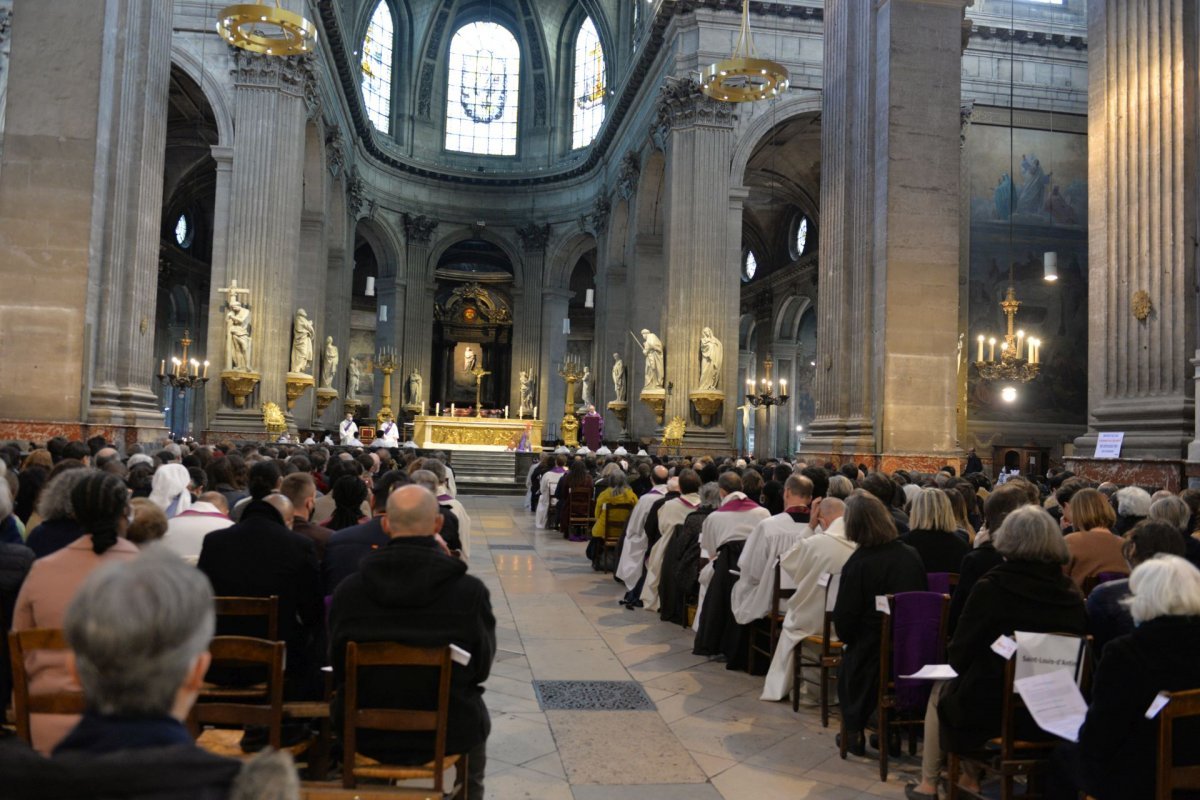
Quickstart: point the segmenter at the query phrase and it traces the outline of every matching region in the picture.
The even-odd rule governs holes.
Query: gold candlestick
[[[476,418],[482,417],[481,386],[482,378],[487,375],[491,375],[491,372],[483,369],[477,365],[471,370],[471,374],[475,376],[476,388]]]
[[[397,369],[399,365],[394,348],[384,346],[376,356],[374,365],[384,376],[381,388],[381,407],[377,415],[377,423],[381,425],[385,422],[394,420],[394,415],[391,406],[391,383],[392,375]]]

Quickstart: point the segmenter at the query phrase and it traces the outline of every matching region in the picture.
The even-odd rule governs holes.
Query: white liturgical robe
[[[644,527],[650,508],[668,492],[665,483],[653,487],[637,501],[627,524],[625,538],[615,577],[624,582],[628,591],[632,591],[640,580],[648,542]]]
[[[680,496],[666,502],[658,509],[658,527],[660,538],[651,549],[646,564],[647,577],[640,597],[647,611],[658,611],[659,605],[658,586],[666,551],[676,527],[682,524],[688,515],[700,505],[700,499],[698,492]]]
[[[395,448],[399,446],[399,427],[393,420],[388,420],[381,425],[377,434],[377,439],[382,441],[387,448]]]
[[[748,624],[767,615],[771,610],[774,587],[775,564],[779,557],[812,532],[807,521],[797,521],[796,517],[804,517],[785,512],[768,518],[757,525],[748,538],[738,562],[739,578],[733,587],[731,597],[732,608],[735,619],[739,624]],[[794,586],[789,576],[781,575],[781,588]]]
[[[838,518],[825,530],[819,530],[813,535],[801,541],[780,558],[781,569],[793,578],[797,588],[787,603],[787,612],[780,631],[780,637],[765,681],[761,699],[773,701],[782,700],[789,695],[793,681],[793,651],[806,637],[821,633],[826,608],[827,586],[823,586],[822,575],[840,576],[845,563],[857,547],[845,537],[843,518]]]
[[[543,474],[540,481],[540,494],[538,507],[536,511],[535,521],[537,528],[546,528],[549,517],[550,506],[554,496],[558,483],[566,472],[566,468],[556,466]],[[553,523],[557,524],[556,518]]]
[[[734,492],[724,497],[720,507],[705,519],[700,535],[701,557],[709,561],[702,569],[699,576],[700,590],[693,630],[699,630],[699,623],[708,585],[711,581],[714,573],[713,562],[720,547],[730,542],[747,539],[758,523],[770,517],[770,511],[752,501],[742,492]]]
[[[462,547],[461,551],[465,559],[470,557],[471,529],[471,519],[462,503],[455,498],[445,484],[438,487],[437,498],[439,505],[447,507],[455,515],[459,524],[459,536]]]
[[[361,445],[361,443],[357,438],[357,434],[359,429],[356,423],[352,420],[342,420],[339,428],[340,444],[344,446],[352,446]]]

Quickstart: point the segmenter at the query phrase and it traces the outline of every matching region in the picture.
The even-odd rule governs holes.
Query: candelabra
[[[169,385],[181,392],[201,386],[208,381],[209,360],[200,361],[189,357],[189,348],[193,342],[188,331],[185,329],[181,343],[183,350],[182,357],[171,357],[172,370],[168,372],[166,368],[167,359],[160,360],[160,369],[157,377],[163,385]]]
[[[760,383],[760,391],[756,393],[754,381],[748,378],[746,382],[747,388],[746,401],[755,408],[762,407],[769,407],[775,405],[782,406],[786,404],[790,398],[787,392],[787,380],[779,380],[779,395],[774,395],[774,383],[771,376],[773,365],[773,361],[768,353],[764,363],[764,375]]]
[[[399,363],[396,357],[396,352],[394,348],[385,346],[381,348],[375,359],[375,367],[384,375],[381,390],[381,407],[377,415],[377,420],[380,425],[389,420],[393,420],[394,416],[391,406],[391,376],[398,369]]]
[[[996,359],[996,336],[977,335],[977,359],[974,365],[983,380],[1016,383],[1026,383],[1036,378],[1040,370],[1040,339],[1027,337],[1024,330],[1015,330],[1015,317],[1021,304],[1016,298],[1014,286],[1010,283],[1005,298],[1000,304],[1007,318],[1007,331],[1001,343],[999,360]],[[987,359],[984,351],[985,341],[988,346]]]
[[[573,448],[579,446],[578,434],[579,430],[579,422],[574,413],[575,405],[575,388],[577,383],[583,379],[584,367],[580,361],[568,357],[560,366],[558,373],[566,383],[566,396],[564,413],[561,427],[563,440],[565,445]]]

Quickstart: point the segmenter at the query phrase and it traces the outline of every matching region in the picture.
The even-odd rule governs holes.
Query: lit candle
[[[203,371],[202,378],[207,380],[208,376],[208,371],[210,362],[206,360],[203,363]]]
[[[996,339],[992,336],[989,340],[989,352],[988,361],[990,362],[994,361]]]
[[[193,377],[199,377],[199,362],[192,358],[190,361],[192,368],[192,373]]]
[[[440,406],[440,402],[438,402],[437,404],[436,402],[435,412],[435,416],[441,416]]]
[[[780,391],[781,395],[786,395],[787,391],[787,383],[786,379],[780,379]]]
[[[454,403],[453,404],[452,402],[450,412],[451,410],[451,414],[452,418],[454,416],[456,411],[456,407]]]
[[[1008,342],[1006,341],[1001,343],[1001,357],[1003,361],[1004,355],[1008,348]]]
[[[509,407],[507,404],[504,408],[504,418],[508,420],[509,414]]]
[[[1017,340],[1015,353],[1018,358],[1020,357],[1023,348],[1023,344],[1025,339],[1025,332],[1022,330],[1017,330]]]
[[[985,338],[981,333],[977,338],[978,346],[978,354],[977,361],[982,363],[983,359],[983,350]]]
[[[535,406],[533,410],[533,415],[534,419],[538,419],[538,406]]]
[[[165,375],[165,358],[160,361],[159,375]]]
[[[425,401],[421,401],[421,415],[424,416],[426,412],[426,405]]]

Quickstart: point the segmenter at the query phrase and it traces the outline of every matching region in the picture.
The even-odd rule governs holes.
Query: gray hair
[[[702,505],[712,507],[718,507],[720,503],[719,485],[715,482],[709,482],[704,484],[699,488],[699,493]]]
[[[854,490],[854,485],[846,476],[839,474],[829,477],[828,488],[826,496],[845,500]]]
[[[628,485],[628,479],[625,473],[618,464],[610,464],[603,470],[602,477],[606,483],[612,494],[617,494],[624,490]]]
[[[1179,555],[1160,554],[1137,566],[1130,575],[1129,586],[1132,596],[1126,602],[1136,625],[1163,616],[1200,616],[1200,570]]]
[[[436,495],[439,484],[437,476],[432,471],[425,469],[420,469],[415,471],[409,476],[412,482],[425,488]]]
[[[1069,552],[1060,528],[1053,518],[1042,507],[1026,505],[1011,512],[993,536],[994,548],[1008,560],[1066,564],[1069,560]]]
[[[0,522],[7,519],[13,512],[13,501],[7,480],[4,477],[4,473],[0,472]]]
[[[1119,489],[1115,494],[1117,502],[1117,513],[1121,516],[1135,516],[1144,517],[1148,515],[1151,503],[1151,496],[1147,491],[1139,487],[1132,486]]]
[[[75,595],[67,611],[64,628],[69,643],[75,654],[79,677],[90,708],[103,715],[143,716],[168,714],[195,658],[206,650],[213,635],[215,623],[213,591],[205,575],[157,543],[148,548],[135,560],[108,565],[93,572]]]
[[[72,516],[73,510],[71,499],[71,494],[76,484],[92,472],[86,469],[70,469],[60,473],[45,485],[37,501],[36,510],[43,520],[65,519]]]
[[[1164,521],[1185,534],[1191,518],[1191,510],[1185,500],[1173,495],[1155,500],[1149,508],[1148,518]]]

